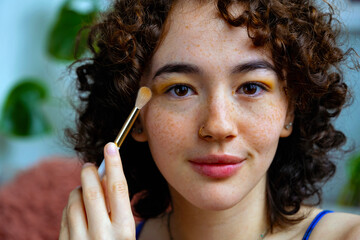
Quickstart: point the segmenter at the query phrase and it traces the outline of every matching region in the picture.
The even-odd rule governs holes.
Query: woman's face
[[[269,52],[262,48],[255,48],[248,37],[246,29],[232,27],[219,17],[213,3],[200,7],[191,1],[181,1],[183,5],[178,5],[174,7],[168,20],[169,29],[153,57],[148,71],[141,82],[152,89],[153,97],[141,112],[140,121],[144,130],[142,134],[133,134],[134,139],[148,141],[154,161],[170,186],[173,196],[177,196],[202,209],[226,209],[251,196],[252,192],[260,191],[264,194],[266,172],[274,157],[280,137],[287,137],[292,132],[283,127],[293,119],[288,112],[288,101],[283,89],[285,84],[279,80],[273,69],[273,64]]]

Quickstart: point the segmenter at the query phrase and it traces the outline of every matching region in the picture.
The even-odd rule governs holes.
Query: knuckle
[[[110,162],[110,164],[111,168],[116,169],[122,169],[122,165],[121,161],[117,160],[114,160]]]
[[[66,209],[64,209],[64,210],[66,214],[69,218],[76,212],[79,210],[78,206],[79,205],[74,202],[70,202],[72,203],[69,203]]]
[[[120,181],[117,181],[112,183],[111,185],[111,189],[112,193],[124,194],[128,195],[128,189],[127,182],[124,180]]]
[[[103,194],[101,190],[97,187],[93,187],[85,189],[84,190],[83,194],[85,199],[90,200],[96,200],[102,198],[103,198]]]
[[[69,216],[72,212],[77,211],[79,204],[80,206],[81,194],[81,190],[80,188],[76,188],[70,192],[68,202],[66,207],[64,208],[63,213]]]

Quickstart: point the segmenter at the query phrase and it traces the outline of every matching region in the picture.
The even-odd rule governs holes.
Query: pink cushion
[[[42,161],[35,166],[18,174],[12,181],[0,187],[0,239],[17,240],[58,239],[61,220],[62,210],[66,206],[69,194],[76,186],[80,185],[80,177],[81,165],[80,161],[76,159],[57,157],[53,157]]]

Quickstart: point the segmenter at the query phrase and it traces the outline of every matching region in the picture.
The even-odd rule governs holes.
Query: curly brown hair
[[[323,13],[311,0],[256,0],[248,1],[217,0],[217,7],[221,17],[231,25],[237,27],[246,27],[254,46],[264,46],[270,50],[275,68],[281,79],[287,81],[287,91],[294,106],[295,118],[293,132],[290,137],[281,139],[274,159],[268,171],[267,192],[268,221],[271,227],[278,226],[282,227],[300,221],[289,217],[297,213],[304,201],[313,196],[318,197],[313,206],[321,202],[321,183],[329,179],[335,172],[336,168],[329,154],[331,150],[340,149],[346,140],[345,135],[334,128],[332,121],[338,116],[349,96],[347,86],[344,82],[340,66],[352,52],[352,48],[345,52],[339,48],[340,23],[334,18],[334,10],[329,4]],[[76,74],[81,105],[78,109],[77,129],[69,132],[76,149],[86,161],[93,162],[99,165],[103,158],[103,148],[106,143],[114,140],[121,126],[134,104],[141,76],[162,36],[167,16],[174,2],[170,0],[117,0],[109,12],[103,14],[102,18],[90,28],[88,44],[93,57],[77,61]],[[137,193],[142,192],[141,198],[134,204],[135,213],[142,218],[151,218],[165,212],[171,202],[167,183],[155,165],[147,143],[139,143],[128,137],[121,149],[122,160],[131,198]],[[229,10],[233,3],[240,3],[246,10],[238,16],[234,16]]]

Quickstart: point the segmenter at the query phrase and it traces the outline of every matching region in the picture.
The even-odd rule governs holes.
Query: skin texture
[[[142,128],[142,132],[132,132],[132,136],[136,141],[148,141],[154,161],[169,184],[173,206],[173,212],[170,217],[172,234],[175,240],[208,239],[256,239],[267,228],[265,187],[267,171],[272,161],[280,138],[289,136],[293,130],[284,128],[294,117],[284,90],[286,83],[280,80],[271,68],[272,62],[267,50],[253,47],[244,28],[231,28],[217,16],[214,4],[207,4],[200,7],[192,1],[181,1],[173,8],[168,21],[168,30],[157,49],[141,82],[152,89],[153,97],[141,112],[136,128]],[[135,239],[135,224],[131,210],[126,181],[123,172],[120,156],[113,144],[107,144],[104,153],[106,168],[106,178],[100,182],[94,164],[85,164],[82,173],[82,187],[74,190],[70,195],[68,205],[64,210],[61,230],[59,239]],[[311,239],[354,239],[358,236],[360,221],[358,216],[336,213],[326,215],[314,232]],[[242,165],[229,177],[216,178],[206,176],[195,171],[190,161],[197,158],[210,155],[232,156],[242,160]],[[305,220],[286,229],[277,229],[267,235],[266,240],[300,239],[311,221],[320,210],[303,207],[295,217],[306,215]],[[166,216],[146,221],[140,240],[162,240],[169,239]],[[187,64],[186,70],[159,72],[166,64]],[[240,70],[237,66],[261,61],[263,67],[248,71]]]
[[[153,89],[153,97],[141,112],[141,121],[144,132],[140,135],[133,135],[137,141],[148,141],[153,157],[160,171],[169,183],[174,207],[174,217],[181,212],[182,214],[195,212],[215,221],[221,215],[230,219],[229,214],[240,211],[264,217],[264,200],[266,177],[266,172],[273,159],[280,137],[286,137],[291,133],[291,129],[287,130],[283,127],[294,117],[288,110],[288,101],[283,89],[285,83],[279,80],[275,72],[270,69],[258,69],[244,72],[234,73],[235,66],[256,61],[265,61],[272,65],[267,50],[253,47],[245,29],[229,27],[221,18],[217,17],[214,6],[210,4],[205,7],[187,5],[174,7],[180,11],[174,11],[169,20],[169,30],[153,57],[148,73],[143,79],[143,84]],[[210,155],[224,155],[224,154],[245,159],[242,166],[233,176],[223,179],[210,178],[194,171],[189,160]],[[187,64],[195,66],[198,70],[194,72],[167,72],[154,77],[155,73],[166,64]],[[247,88],[249,83],[259,84],[253,94],[248,94]],[[178,85],[187,86],[183,96],[178,96],[175,91],[179,89]],[[203,134],[209,136],[204,139],[199,136],[198,131],[204,125]],[[248,210],[249,204],[260,211]],[[208,239],[217,239],[215,235],[209,234]],[[260,227],[267,224],[260,219]],[[181,235],[180,240],[190,236]],[[183,19],[183,14],[189,17]]]
[[[284,83],[279,80],[274,72],[268,69],[260,69],[244,73],[231,73],[234,66],[254,61],[268,61],[271,65],[271,59],[266,57],[267,53],[264,49],[253,48],[245,30],[240,28],[230,28],[219,18],[215,18],[215,9],[206,7],[189,10],[187,5],[183,10],[190,18],[183,19],[181,13],[172,15],[170,22],[170,29],[153,58],[150,73],[144,77],[144,84],[155,90],[154,95],[141,114],[141,119],[144,124],[146,139],[149,143],[152,154],[158,167],[171,186],[193,204],[201,208],[212,210],[219,210],[232,207],[249,193],[263,179],[275,153],[280,135],[286,136],[291,132],[285,130],[288,105],[286,96],[282,90]],[[231,178],[218,181],[204,177],[193,171],[188,160],[211,154],[225,154],[247,159],[237,175]],[[153,79],[154,73],[163,66],[170,63],[192,64],[199,68],[200,73],[165,73]],[[241,87],[250,82],[266,84],[266,90],[257,87],[257,93],[252,95],[241,92]],[[172,88],[177,84],[189,86],[187,95],[178,97]],[[197,133],[203,125],[205,134],[212,136],[208,139],[201,139]],[[172,24],[180,27],[173,29]],[[243,183],[240,189],[239,182]]]

